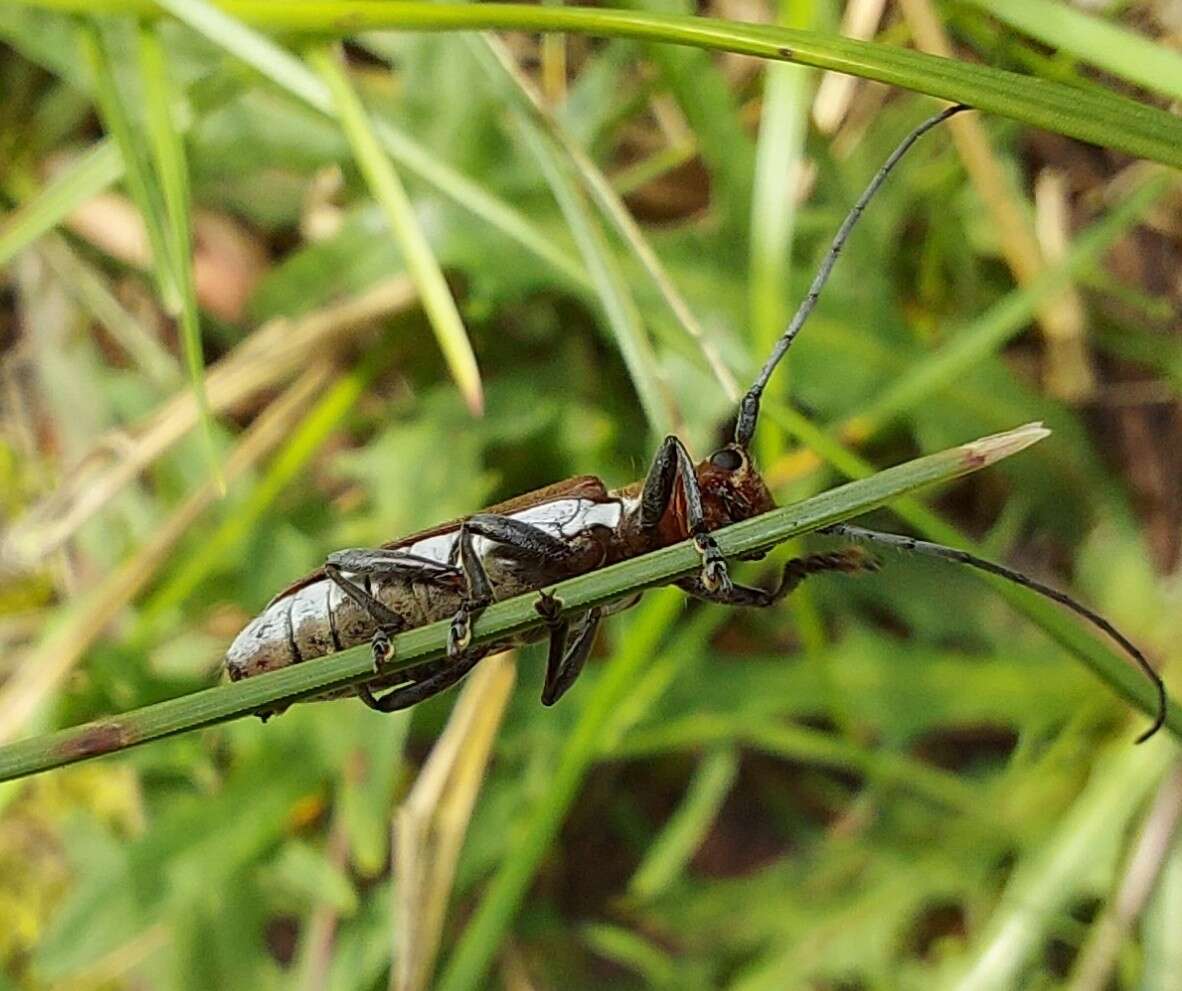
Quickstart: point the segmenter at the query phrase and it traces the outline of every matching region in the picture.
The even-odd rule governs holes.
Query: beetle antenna
[[[956,104],[927,119],[906,136],[878,170],[842,223],[804,299],[768,358],[754,383],[740,402],[735,431],[735,443],[745,449],[753,436],[758,416],[760,399],[771,375],[813,310],[849,235],[869,202],[898,162],[917,140],[928,131],[957,113],[971,108],[964,104]]]
[[[1153,684],[1157,699],[1157,714],[1151,726],[1137,738],[1136,742],[1141,743],[1153,736],[1163,725],[1167,716],[1167,696],[1163,681],[1140,650],[1107,619],[1063,592],[1042,583],[1022,573],[954,548],[906,536],[886,533],[841,523],[822,527],[817,532],[880,545],[963,564],[1000,577],[1027,588],[1066,607],[1086,619],[1105,633],[1128,653]]]

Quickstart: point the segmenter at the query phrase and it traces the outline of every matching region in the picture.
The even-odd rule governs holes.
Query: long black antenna
[[[735,429],[735,444],[747,448],[755,429],[761,396],[774,370],[813,310],[849,234],[861,216],[866,206],[898,162],[916,141],[928,131],[959,112],[970,109],[966,104],[956,104],[929,118],[914,129],[898,146],[879,169],[843,222],[804,299],[751,387],[741,401]]]
[[[1154,685],[1157,696],[1157,714],[1151,726],[1137,738],[1136,742],[1141,743],[1153,736],[1163,725],[1167,716],[1167,696],[1163,681],[1140,650],[1105,618],[1066,594],[1012,569],[975,556],[959,549],[906,536],[880,532],[846,524],[833,524],[822,528],[816,532],[845,537],[852,540],[876,543],[896,549],[939,558],[972,567],[1001,577],[1040,594],[1066,607],[1086,619],[1109,636],[1129,654]]]

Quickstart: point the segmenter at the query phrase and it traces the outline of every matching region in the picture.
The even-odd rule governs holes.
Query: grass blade
[[[979,580],[985,581],[1014,608],[1039,626],[1120,695],[1153,717],[1158,712],[1155,689],[1123,654],[1118,656],[1108,645],[1093,635],[1096,631],[1082,626],[1054,604],[1007,581],[993,576],[980,575]],[[785,428],[849,478],[868,478],[873,471],[872,466],[795,410],[773,403],[765,407]],[[916,499],[904,496],[892,505],[893,511],[927,540],[956,547],[986,557],[986,551],[965,538],[958,530]],[[1169,703],[1170,712],[1179,708]]]
[[[306,664],[296,665],[230,685],[216,687],[114,717],[0,748],[0,782],[219,723],[361,681],[372,675],[372,656],[367,644]],[[721,549],[729,557],[774,546],[793,536],[861,514],[917,489],[961,477],[1019,451],[1046,434],[1040,427],[1027,426],[908,462],[801,502],[714,532]],[[701,563],[692,541],[688,541],[560,583],[553,589],[563,602],[563,612],[572,615],[695,571]],[[542,621],[534,607],[536,595],[528,594],[493,605],[475,622],[474,643],[488,642],[537,627]],[[391,663],[391,671],[445,655],[448,620],[400,634],[394,641],[396,660]],[[581,746],[595,740],[615,712],[618,693],[626,689],[634,672],[629,671],[622,685],[617,677],[602,678],[589,706],[595,709]],[[1175,733],[1182,733],[1182,709],[1172,704],[1167,723]],[[654,599],[663,608],[680,609],[681,595],[672,592]],[[470,959],[464,966],[482,972],[486,961]],[[514,883],[496,898],[518,898]],[[642,651],[633,663],[639,667],[650,656]],[[606,706],[593,700],[606,694]],[[575,785],[584,765],[578,764]]]
[[[114,140],[122,160],[126,186],[141,215],[149,242],[158,292],[170,311],[175,313],[179,308],[180,291],[170,265],[165,232],[166,223],[162,194],[141,152],[142,144],[134,137],[135,125],[126,110],[125,101],[119,92],[112,67],[98,26],[91,20],[79,21],[77,34],[79,45],[94,82],[96,102],[105,128]]]
[[[521,131],[548,183],[581,252],[607,321],[637,391],[638,398],[653,432],[660,436],[670,431],[679,417],[661,380],[655,356],[630,289],[611,252],[602,231],[588,209],[586,200],[550,141],[529,119],[522,118]]]
[[[1019,120],[1034,126],[1182,168],[1182,121],[1165,112],[1116,95],[1098,86],[1084,88],[1041,79],[1035,85],[1021,74],[883,45],[819,33],[714,18],[610,9],[533,6],[506,3],[440,4],[418,0],[304,0],[298,4],[268,0],[223,0],[218,6],[251,24],[271,30],[342,37],[370,30],[513,30],[586,34],[656,41],[798,63],[853,74]],[[77,11],[154,12],[157,6],[149,0],[23,0],[38,6]]]
[[[1008,26],[1060,51],[1069,53],[1114,75],[1176,100],[1182,99],[1182,55],[1163,44],[1056,0],[965,0]]]
[[[497,36],[486,33],[480,41],[473,40],[472,51],[493,78],[505,80],[507,90],[556,143],[567,157],[586,191],[605,218],[631,250],[679,325],[697,346],[728,399],[736,401],[742,392],[714,345],[708,337],[621,196],[589,155],[550,109],[527,75],[521,71],[512,55]]]
[[[164,50],[153,25],[142,23],[138,27],[139,66],[146,105],[146,123],[164,203],[165,217],[165,257],[157,259],[158,268],[171,268],[170,285],[175,288],[175,296],[164,295],[163,301],[172,316],[178,320],[185,361],[196,401],[206,449],[216,486],[224,494],[225,482],[214,445],[212,416],[204,383],[204,360],[193,273],[190,189],[182,133],[174,122],[172,105],[176,97]],[[146,215],[145,223],[152,223]]]
[[[7,217],[0,227],[0,265],[5,265],[21,250],[42,234],[56,226],[75,209],[124,176],[124,164],[117,145],[111,138],[96,143],[60,172],[35,196]],[[223,75],[216,75],[202,80],[192,86],[189,93],[193,116],[218,107],[240,89],[238,81]],[[192,125],[192,116],[176,113],[173,119],[174,127],[186,132]]]
[[[748,294],[748,308],[753,355],[769,354],[789,319],[786,293],[789,283],[789,262],[796,217],[795,190],[803,158],[810,90],[814,74],[799,66],[768,64],[764,69],[764,92],[753,179]],[[756,443],[759,462],[771,464],[783,452],[784,440],[778,430],[764,430]],[[815,4],[780,4],[780,22],[792,26],[806,26],[815,19]],[[776,394],[786,395],[788,378],[782,369],[774,389]]]
[[[524,247],[577,285],[585,287],[588,283],[586,273],[557,247],[522,213],[443,161],[385,119],[377,119],[371,124],[378,141],[395,162]],[[330,118],[336,115],[334,99],[324,82],[288,51],[229,15],[240,14],[236,9],[220,4],[215,6],[202,0],[160,0],[160,5],[189,26],[255,69],[283,90]]]
[[[383,211],[401,250],[409,272],[417,285],[423,305],[449,369],[470,411],[477,416],[483,411],[483,394],[476,359],[454,299],[428,241],[415,215],[413,206],[401,180],[379,142],[367,113],[351,84],[336,52],[330,46],[316,45],[307,49],[307,58],[331,92],[339,120],[353,151],[356,162]]]
[[[629,885],[629,893],[642,900],[657,896],[673,882],[697,849],[731,789],[739,768],[738,751],[732,747],[722,747],[709,753],[700,761],[682,801],[667,822],[660,835],[650,847]]]

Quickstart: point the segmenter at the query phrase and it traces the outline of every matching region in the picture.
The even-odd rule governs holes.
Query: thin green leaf
[[[164,242],[165,258],[156,260],[171,269],[171,283],[176,289],[176,298],[163,297],[165,307],[178,322],[185,361],[196,401],[207,453],[216,483],[224,494],[225,485],[213,438],[213,423],[204,381],[204,357],[193,273],[190,189],[182,133],[174,121],[173,104],[176,97],[164,50],[153,25],[142,23],[138,27],[138,54],[143,93],[146,101],[146,123],[164,203],[166,221]]]
[[[77,33],[78,43],[93,79],[96,101],[105,128],[115,141],[123,162],[126,186],[141,216],[149,241],[153,269],[160,297],[169,311],[176,314],[180,308],[180,290],[173,272],[166,243],[165,229],[168,223],[161,191],[143,156],[141,142],[135,139],[136,126],[127,111],[125,102],[119,91],[102,36],[97,25],[89,19],[79,21]]]
[[[351,84],[336,52],[328,45],[314,45],[307,50],[307,58],[331,92],[341,125],[352,148],[355,160],[382,210],[400,248],[409,272],[419,290],[421,300],[451,374],[470,411],[476,416],[483,412],[483,394],[476,359],[457,307],[438,262],[414,212],[414,207],[398,175],[380,144],[367,113]]]
[[[95,145],[53,179],[42,191],[7,217],[0,229],[0,266],[5,265],[41,235],[58,224],[83,202],[118,180],[124,173],[123,161],[114,140],[108,139]]]
[[[1123,654],[1119,655],[1089,629],[1049,600],[1000,577],[974,572],[980,580],[986,582],[1014,608],[1039,626],[1119,694],[1150,715],[1157,714],[1156,690]],[[791,433],[848,478],[867,478],[875,471],[870,464],[797,411],[776,403],[768,403],[764,410]],[[980,556],[988,556],[986,552],[918,500],[908,496],[893,502],[891,509],[927,540],[960,548]],[[1177,707],[1171,701],[1170,712]]]
[[[1176,100],[1182,99],[1182,55],[1170,47],[1057,0],[961,0],[1058,51],[1069,53],[1114,75]]]
[[[568,158],[582,185],[620,237],[631,250],[679,325],[697,346],[728,399],[737,400],[740,393],[737,383],[698,321],[644,233],[629,211],[621,196],[585,150],[545,103],[542,97],[499,39],[487,32],[481,39],[471,39],[471,50],[493,79],[504,82],[504,88],[555,142]]]
[[[0,227],[0,265],[4,265],[39,236],[59,224],[74,210],[124,176],[124,164],[118,147],[112,138],[107,138],[95,144],[53,178],[43,190],[10,215]],[[205,78],[192,87],[190,102],[194,115],[177,112],[174,117],[174,125],[184,133],[192,126],[192,116],[218,107],[239,90],[238,81],[223,74]]]
[[[129,713],[0,748],[0,782],[219,723],[363,681],[373,675],[371,649],[365,644],[321,659],[146,707]],[[734,557],[770,548],[791,537],[837,521],[857,516],[916,489],[961,477],[1020,451],[1046,434],[1040,427],[1029,425],[900,465],[801,502],[714,532],[725,556]],[[562,614],[573,615],[691,573],[700,567],[700,557],[692,541],[686,541],[558,584],[553,590],[562,602]],[[638,642],[627,647],[637,654],[602,677],[583,717],[584,727],[573,736],[569,788],[555,788],[569,802],[598,743],[600,730],[613,717],[618,701],[649,656]],[[473,644],[494,642],[539,626],[543,621],[535,609],[536,595],[527,594],[491,606],[475,623]],[[449,620],[408,631],[396,637],[390,672],[445,655]],[[529,866],[525,876],[495,897],[515,901],[533,868]],[[680,609],[681,595],[674,593],[654,597],[660,608]],[[1182,733],[1182,709],[1171,705],[1168,722],[1173,731]]]
[[[550,141],[532,122],[523,116],[520,129],[551,189],[581,252],[606,318],[631,377],[647,419],[654,432],[660,435],[671,431],[676,416],[671,414],[670,401],[659,375],[655,357],[629,286],[612,255],[602,231],[588,210],[586,200]]]
[[[584,925],[580,929],[580,935],[589,948],[598,955],[622,967],[633,971],[643,979],[646,987],[653,988],[671,987],[676,977],[676,966],[669,952],[637,933],[620,926],[602,923]]]
[[[787,297],[790,254],[796,218],[795,186],[803,156],[810,93],[813,73],[799,66],[769,64],[765,67],[764,90],[759,133],[756,149],[751,209],[751,227],[748,290],[750,331],[753,355],[769,355],[788,321]],[[815,19],[815,3],[782,3],[780,7],[780,22],[788,26],[808,26]],[[757,441],[759,462],[770,465],[783,451],[785,441],[778,430],[764,430]],[[782,369],[773,388],[774,394],[787,395],[787,378]]]
[[[271,0],[222,0],[219,6],[251,24],[278,31],[348,36],[369,30],[512,30],[573,33],[656,41],[798,63],[857,75],[1019,120],[1047,130],[1178,167],[1182,165],[1182,120],[1165,112],[1116,95],[1098,86],[1083,88],[1040,79],[1036,82],[1019,74],[884,45],[813,32],[713,18],[616,10],[493,3],[441,5],[421,0],[303,0],[298,4]],[[22,0],[54,9],[151,13],[157,8],[148,0]]]
[[[668,887],[682,871],[708,832],[731,788],[738,771],[739,759],[737,751],[729,746],[715,750],[703,757],[692,778],[682,801],[646,854],[629,885],[630,893],[641,900],[655,897]]]
[[[395,162],[516,241],[577,285],[587,285],[587,275],[520,212],[441,160],[387,120],[377,119],[370,123],[378,141]],[[326,84],[289,52],[204,0],[160,0],[160,5],[189,26],[255,69],[282,89],[327,116],[335,117],[337,112],[335,101]],[[232,16],[239,12],[227,7]]]

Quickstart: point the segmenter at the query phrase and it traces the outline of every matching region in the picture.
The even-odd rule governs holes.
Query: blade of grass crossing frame
[[[520,130],[536,159],[576,240],[603,308],[604,314],[629,372],[649,424],[658,435],[670,432],[679,416],[661,381],[652,347],[645,333],[641,316],[601,229],[590,212],[582,191],[578,188],[550,138],[543,134],[531,120],[519,112]]]
[[[104,127],[115,143],[122,160],[126,187],[140,214],[149,242],[153,270],[159,294],[169,312],[176,313],[180,306],[180,291],[170,261],[165,232],[168,223],[161,190],[141,153],[142,143],[136,141],[134,134],[135,127],[120,93],[99,27],[92,19],[79,19],[76,34],[80,49],[94,82],[95,98]]]
[[[221,564],[228,552],[245,540],[266,510],[308,463],[391,357],[391,349],[388,343],[369,350],[361,360],[330,387],[298,424],[268,465],[265,475],[252,487],[243,504],[235,507],[205,541],[195,549],[145,603],[139,614],[137,628],[129,640],[138,644],[163,613],[184,603],[199,585]]]
[[[188,171],[182,134],[173,120],[173,103],[176,97],[165,54],[154,25],[142,21],[137,26],[137,48],[142,87],[146,105],[146,123],[167,219],[165,238],[166,255],[177,291],[177,300],[165,302],[178,322],[185,361],[196,400],[205,445],[215,482],[224,495],[225,483],[214,443],[212,418],[204,383],[204,362],[192,262],[191,204]]]
[[[1164,44],[1057,0],[963,0],[1005,24],[1063,53],[1068,53],[1126,80],[1177,100],[1182,100],[1182,54]]]
[[[790,256],[796,216],[795,184],[803,158],[809,103],[808,95],[814,73],[803,67],[770,63],[764,67],[764,89],[759,132],[756,147],[752,197],[748,295],[752,345],[757,362],[771,351],[790,316],[787,297]],[[816,20],[816,1],[780,0],[778,21],[788,27],[807,28]],[[756,438],[758,462],[770,465],[784,449],[784,436],[776,429],[763,429]],[[780,395],[787,394],[787,381],[782,368],[775,389]]]
[[[702,758],[689,784],[682,801],[649,848],[629,884],[629,894],[640,899],[652,899],[668,889],[685,867],[705,837],[731,789],[739,768],[739,755],[734,747],[721,747],[711,751]]]
[[[6,218],[0,226],[0,267],[8,263],[14,255],[41,235],[58,224],[79,206],[119,180],[124,175],[124,164],[117,144],[109,137],[94,144],[51,178],[41,190]],[[174,124],[184,132],[193,125],[192,118],[220,106],[241,90],[241,80],[236,76],[214,72],[193,83],[187,94],[192,113],[174,116]]]
[[[1182,166],[1182,120],[1158,109],[1115,94],[1099,86],[1073,86],[980,65],[937,57],[888,45],[820,33],[706,17],[572,6],[556,7],[508,3],[442,4],[420,0],[302,0],[298,4],[271,0],[220,0],[218,6],[250,23],[270,30],[338,37],[371,30],[513,30],[573,33],[656,41],[794,62],[845,72],[1016,119],[1053,132],[1175,166]],[[34,5],[66,10],[155,13],[157,6],[148,0],[23,0]]]
[[[123,173],[124,167],[119,150],[113,140],[107,139],[95,145],[48,182],[42,190],[15,211],[7,215],[0,229],[0,266],[5,266],[23,249],[56,225],[79,205],[98,192],[116,182]]]
[[[316,44],[306,49],[306,57],[331,92],[340,123],[351,146],[355,160],[372,193],[382,209],[401,250],[409,272],[418,287],[423,305],[449,369],[470,411],[477,416],[483,411],[483,394],[476,359],[455,302],[435,256],[419,223],[407,192],[375,133],[368,114],[350,83],[339,53],[332,45]]]
[[[1017,611],[1037,625],[1121,696],[1152,716],[1158,710],[1154,688],[1123,653],[1118,653],[1108,640],[1100,639],[1099,630],[1084,625],[1058,605],[1005,579],[974,571],[980,581],[986,582]],[[774,402],[765,407],[768,415],[779,420],[784,428],[848,478],[865,479],[874,475],[872,466],[797,411]],[[907,495],[891,502],[890,509],[925,539],[984,556],[986,552],[914,497]],[[1172,701],[1167,701],[1168,724],[1182,726],[1182,708]]]
[[[493,34],[486,33],[479,39],[471,38],[470,50],[492,79],[504,83],[504,88],[549,135],[570,161],[572,169],[590,198],[634,255],[667,305],[674,319],[696,345],[729,400],[736,401],[741,393],[739,386],[699,323],[657,254],[618,193],[598,166],[552,112],[529,78],[520,70],[514,58],[502,41]]]
[[[528,887],[555,836],[588,768],[598,755],[612,721],[659,644],[660,636],[679,604],[676,596],[663,591],[645,604],[630,634],[602,670],[590,693],[584,693],[584,705],[573,730],[568,736],[547,790],[535,806],[517,842],[509,849],[489,884],[438,984],[439,991],[470,991],[483,986],[484,977],[511,924]],[[1027,445],[1046,433],[1033,425],[983,442],[991,453],[984,456],[991,461],[1014,452],[1010,445]],[[790,512],[815,502],[811,499],[787,510]],[[766,520],[779,511],[756,518]]]
[[[588,285],[586,273],[519,211],[443,161],[386,120],[376,118],[370,125],[379,143],[395,162],[541,259],[578,286]],[[329,117],[337,116],[334,100],[325,83],[285,49],[246,24],[204,0],[159,0],[159,5],[198,32],[257,71],[287,93]]]
[[[372,650],[366,645],[297,665],[0,748],[0,782],[211,725],[372,678]],[[1047,434],[1041,427],[1032,424],[894,467],[788,507],[713,532],[723,554],[732,557],[770,548],[793,536],[859,515],[916,489],[962,477],[1020,451]],[[559,583],[552,590],[563,604],[562,613],[568,616],[671,581],[700,567],[700,558],[691,541],[685,542]],[[650,656],[640,643],[621,676],[601,677],[586,698],[595,710],[591,726],[576,731],[599,743]],[[544,621],[535,608],[536,594],[527,594],[490,606],[473,625],[473,644],[491,643],[539,626]],[[390,672],[445,655],[449,621],[407,631],[395,637]],[[680,593],[658,594],[646,607],[675,615],[681,608]],[[515,909],[520,893],[516,881],[493,882],[509,888],[496,896]],[[1182,734],[1182,708],[1171,704],[1168,723],[1173,733]],[[520,883],[526,884],[543,852],[521,850],[519,855],[531,860]],[[575,755],[571,769],[576,787],[586,765]],[[481,974],[488,961],[477,956],[463,965]],[[1125,696],[1146,706],[1143,696],[1132,691]]]

